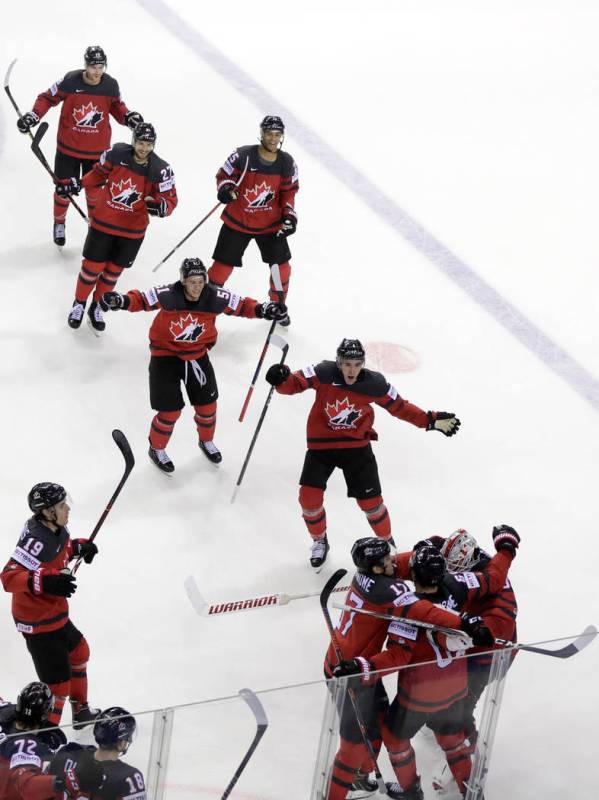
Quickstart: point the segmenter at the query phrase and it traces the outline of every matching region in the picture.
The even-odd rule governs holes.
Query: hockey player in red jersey
[[[71,539],[67,527],[70,508],[67,502],[65,489],[56,483],[39,483],[32,488],[28,496],[28,503],[33,515],[25,524],[14,552],[0,575],[4,590],[12,594],[12,613],[17,629],[24,637],[39,679],[48,684],[54,695],[54,707],[48,716],[50,723],[58,725],[66,698],[70,698],[75,727],[85,725],[95,718],[95,710],[89,707],[87,697],[87,664],[90,653],[89,646],[85,638],[70,620],[68,599],[76,590],[76,580],[67,567],[71,560],[80,557],[90,564],[98,551],[96,545],[86,539]]]
[[[81,183],[84,187],[101,187],[83,250],[83,261],[75,289],[75,299],[68,317],[69,327],[76,329],[80,327],[88,297],[93,290],[93,300],[88,311],[88,323],[99,336],[105,328],[101,299],[103,294],[113,290],[123,270],[132,266],[143,241],[150,216],[163,218],[170,215],[178,203],[174,175],[170,165],[153,153],[157,134],[152,124],[142,122],[134,129],[132,145],[117,143],[104,153],[90,172],[86,174]],[[78,180],[74,178],[57,186],[57,192],[67,194],[78,193],[80,186]]]
[[[270,299],[284,301],[287,295],[291,270],[290,260],[291,256],[287,240],[296,230],[295,196],[299,188],[297,167],[292,157],[280,149],[283,142],[285,125],[279,116],[265,116],[260,125],[260,144],[239,147],[229,156],[216,175],[218,200],[225,205],[221,218],[223,222],[213,255],[214,261],[208,273],[210,282],[219,287],[223,286],[235,267],[241,267],[243,255],[250,241],[254,239],[259,248],[263,262],[267,264],[279,264],[284,297],[279,297],[271,278],[269,293]],[[289,325],[288,317],[279,324]],[[236,185],[243,176],[240,186]]]
[[[217,341],[216,317],[220,314],[272,320],[283,318],[286,313],[286,305],[275,302],[260,303],[248,297],[244,298],[208,284],[206,268],[199,258],[185,258],[180,269],[180,280],[172,284],[156,287],[146,291],[133,290],[124,295],[110,291],[103,296],[104,303],[113,310],[144,311],[158,311],[149,332],[151,357],[150,366],[150,405],[157,413],[151,423],[149,457],[164,473],[173,473],[174,466],[165,449],[184,405],[180,384],[183,382],[190,402],[194,407],[200,449],[212,463],[219,464],[223,457],[213,441],[216,421],[218,391],[215,374],[207,352]]]
[[[280,394],[292,395],[313,388],[317,394],[307,421],[307,451],[300,480],[299,500],[304,521],[313,540],[310,562],[313,568],[320,570],[326,559],[329,547],[326,531],[326,515],[323,502],[328,479],[336,467],[343,470],[349,497],[354,497],[376,535],[392,542],[390,518],[382,496],[376,460],[370,443],[378,437],[372,426],[374,418],[373,403],[382,407],[392,415],[426,430],[437,430],[450,437],[458,431],[461,422],[453,413],[424,411],[402,398],[382,374],[364,368],[365,352],[360,340],[344,339],[337,350],[337,361],[326,361],[292,373],[287,365],[277,364],[270,367],[265,378]]]
[[[54,171],[59,179],[79,178],[89,172],[102,153],[109,148],[111,139],[110,115],[120,124],[132,129],[144,119],[138,112],[130,111],[121,99],[117,81],[106,73],[107,56],[100,46],[89,46],[84,53],[85,68],[70,72],[37,97],[32,110],[24,114],[17,122],[18,129],[23,133],[28,133],[52,107],[62,104],[59,123]],[[65,221],[69,203],[66,196],[54,193],[54,242],[59,246],[65,246]],[[86,197],[89,217],[93,215],[97,192],[96,186],[86,186]]]

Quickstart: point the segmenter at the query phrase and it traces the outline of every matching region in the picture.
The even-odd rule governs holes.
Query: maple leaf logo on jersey
[[[73,115],[75,123],[78,127],[91,128],[96,128],[103,118],[105,114],[101,111],[90,102],[89,103],[73,110]]]
[[[362,416],[362,412],[354,407],[347,397],[342,400],[336,400],[334,404],[327,403],[325,410],[329,419],[329,426],[335,430],[350,429],[355,429],[357,420]]]
[[[137,189],[136,185],[131,182],[133,181],[129,178],[126,180],[122,180],[117,183],[112,182],[110,187],[111,197],[113,202],[125,207],[131,209],[134,204],[140,200],[141,194]]]
[[[244,192],[244,197],[247,203],[247,209],[260,209],[267,208],[276,195],[270,186],[265,181]]]
[[[175,341],[186,342],[196,342],[201,336],[204,331],[205,326],[199,322],[198,318],[188,313],[186,316],[178,318],[179,320],[171,322],[169,329]]]

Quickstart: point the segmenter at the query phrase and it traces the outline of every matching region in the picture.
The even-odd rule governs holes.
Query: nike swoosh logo
[[[374,486],[370,488],[365,490],[365,493],[369,493],[369,492],[373,491]]]
[[[257,168],[250,168],[250,171],[257,171]]]
[[[340,386],[344,384],[338,383],[332,383],[333,386]]]
[[[125,162],[120,162],[119,161],[120,165],[127,166],[129,165]]]
[[[86,91],[82,89],[76,89],[76,91],[75,89],[76,93],[80,93]]]

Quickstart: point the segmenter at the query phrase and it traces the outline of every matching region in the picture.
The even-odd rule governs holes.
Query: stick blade
[[[207,616],[209,607],[209,604],[201,594],[195,578],[190,574],[184,581],[184,587],[188,597],[196,613],[201,616]]]
[[[347,570],[342,568],[336,571],[327,581],[320,594],[320,603],[323,608],[326,608],[330,594],[339,581],[347,574]]]
[[[239,694],[249,707],[254,715],[258,728],[263,731],[268,727],[268,719],[264,708],[258,696],[251,690],[247,688],[239,690]]]
[[[288,342],[284,338],[277,334],[273,333],[269,335],[269,344],[276,346],[286,353],[289,347]]]
[[[10,76],[11,72],[18,59],[16,58],[9,64],[4,80],[4,87],[7,91],[9,87]]]
[[[33,136],[31,144],[31,148],[34,152],[40,148],[40,144],[41,140],[47,131],[49,126],[47,122],[43,121],[37,127]]]
[[[577,653],[584,649],[596,638],[598,631],[595,625],[588,625],[583,632],[572,644],[572,645],[576,650]]]
[[[126,464],[127,471],[131,471],[135,463],[135,459],[129,443],[124,433],[118,429],[112,430],[112,438],[122,454]]]

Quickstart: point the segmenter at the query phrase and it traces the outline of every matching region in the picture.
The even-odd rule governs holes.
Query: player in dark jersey
[[[75,727],[81,727],[94,719],[97,712],[88,706],[87,663],[91,652],[86,639],[70,620],[67,598],[76,591],[76,580],[67,567],[71,560],[80,557],[90,564],[98,551],[96,545],[86,539],[71,539],[67,527],[70,508],[67,502],[65,489],[56,483],[39,483],[32,488],[28,496],[28,503],[33,515],[25,524],[14,552],[0,575],[4,590],[12,594],[12,613],[18,631],[23,634],[39,679],[48,684],[54,695],[54,707],[48,718],[51,724],[58,725],[66,698],[70,697]]]
[[[58,132],[54,172],[59,179],[79,178],[89,172],[102,153],[109,148],[111,137],[110,115],[120,124],[132,129],[144,119],[138,112],[130,111],[121,99],[117,81],[106,73],[107,56],[100,46],[89,46],[84,53],[85,68],[70,72],[37,97],[32,110],[23,115],[16,123],[22,133],[28,133],[52,107],[62,103]],[[65,221],[69,203],[67,197],[54,193],[54,242],[59,246],[65,246]],[[93,186],[86,186],[86,197],[89,217],[93,214],[98,189]]]
[[[134,737],[136,729],[136,722],[133,716],[123,708],[115,706],[101,712],[94,725],[93,734],[98,747],[85,747],[72,743],[58,751],[52,759],[46,771],[54,775],[62,776],[70,770],[77,769],[82,760],[90,759],[103,771],[104,780],[101,786],[93,792],[93,800],[145,800],[146,792],[144,778],[141,771],[121,760],[126,753]]]
[[[52,709],[53,697],[50,689],[45,683],[35,682],[27,685],[20,693],[15,704],[0,702],[0,800],[45,800],[52,797],[62,800],[74,800],[82,795],[83,790],[95,790],[101,785],[103,776],[101,766],[90,771],[81,767],[77,771],[70,769],[60,776],[43,774],[43,763],[49,761],[55,751],[67,741],[64,734],[59,728],[47,728],[49,715]]]
[[[88,322],[98,336],[106,329],[101,301],[103,293],[113,290],[123,270],[132,266],[143,241],[150,216],[165,217],[171,214],[178,203],[173,172],[170,165],[153,153],[156,137],[155,128],[149,123],[141,123],[135,128],[131,145],[120,143],[107,150],[81,182],[74,178],[57,186],[58,193],[76,194],[82,185],[101,187],[90,223],[90,227],[83,249],[83,261],[76,285],[74,302],[68,317],[69,327],[76,329],[80,327],[88,297],[93,290],[93,301],[88,312]]]
[[[206,268],[200,258],[185,258],[180,269],[180,280],[172,284],[156,287],[145,291],[133,290],[124,295],[114,292],[107,292],[102,299],[111,310],[146,311],[158,311],[149,331],[151,357],[149,370],[151,406],[157,413],[151,423],[149,457],[165,474],[174,472],[174,465],[166,453],[166,447],[178,419],[185,404],[180,385],[183,381],[190,402],[194,407],[200,449],[212,463],[219,464],[223,457],[213,441],[216,424],[218,389],[214,371],[207,352],[217,341],[216,317],[220,314],[252,318],[281,319],[287,312],[285,304],[274,302],[259,303],[251,298],[244,298],[208,284]]]
[[[337,350],[337,361],[326,361],[292,373],[287,365],[275,364],[266,372],[266,379],[279,393],[291,395],[310,389],[315,389],[316,397],[307,421],[307,451],[300,479],[299,499],[303,518],[313,542],[310,561],[313,568],[320,570],[326,559],[329,547],[326,531],[326,514],[323,502],[328,480],[335,468],[343,470],[349,497],[354,497],[376,535],[392,542],[391,522],[382,495],[376,460],[370,442],[379,438],[373,428],[374,412],[372,404],[377,404],[394,416],[426,430],[437,430],[448,436],[455,434],[461,423],[453,413],[424,411],[402,398],[382,374],[364,368],[365,351],[359,340],[343,339]]]
[[[363,611],[396,615],[398,619],[414,619],[446,627],[461,628],[469,624],[452,611],[437,607],[427,600],[418,598],[397,574],[389,543],[379,538],[369,537],[357,540],[352,547],[352,559],[357,568],[344,604]],[[353,666],[339,671],[335,649],[331,643],[326,655],[324,668],[326,677],[356,674],[361,664],[366,666],[381,650],[387,636],[389,624],[388,620],[344,610],[337,626],[337,640],[342,656],[342,664]],[[327,800],[343,800],[352,789],[376,791],[376,784],[367,777],[372,768],[371,760],[357,724],[353,707],[347,699],[341,711],[340,728],[340,746],[335,758]],[[355,686],[362,715],[375,751],[380,748],[380,718],[389,704],[382,682]]]
[[[265,116],[260,125],[260,144],[238,147],[227,159],[216,175],[218,200],[225,205],[221,218],[223,222],[213,255],[214,261],[208,273],[210,282],[219,287],[223,286],[235,267],[241,267],[244,252],[252,238],[256,241],[264,264],[278,264],[283,288],[283,297],[279,297],[271,278],[269,292],[270,300],[286,300],[291,270],[290,260],[291,256],[287,240],[296,230],[297,216],[294,207],[296,194],[299,188],[297,167],[292,157],[281,149],[286,127],[279,116]],[[289,325],[288,317],[279,323]],[[235,185],[244,175],[239,188]]]

